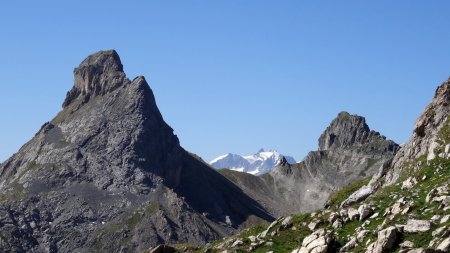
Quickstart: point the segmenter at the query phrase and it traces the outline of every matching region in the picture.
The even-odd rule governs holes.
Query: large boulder
[[[398,233],[398,229],[394,226],[392,226],[378,232],[378,237],[377,241],[373,243],[367,248],[366,253],[383,253],[390,252],[390,251],[395,245],[397,239]]]
[[[301,248],[295,250],[291,252],[294,253],[327,253],[330,248],[331,244],[334,240],[332,234],[328,231],[324,229],[321,229],[314,232],[303,240]]]
[[[438,245],[436,249],[441,251],[444,252],[449,252],[450,250],[450,237],[447,238]]]
[[[431,229],[431,222],[427,220],[421,220],[409,219],[407,223],[404,227],[404,232],[409,233],[427,232],[428,231]]]

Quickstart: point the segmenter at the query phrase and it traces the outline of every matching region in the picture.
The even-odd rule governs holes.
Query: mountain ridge
[[[250,196],[259,201],[276,216],[289,215],[295,213],[311,212],[324,206],[331,192],[335,191],[353,182],[377,173],[381,167],[390,162],[399,148],[398,144],[389,140],[369,128],[365,122],[365,118],[345,112],[340,112],[325,130],[318,140],[318,150],[309,152],[305,159],[295,164],[291,164],[284,162],[270,172],[257,177],[250,177],[237,172],[226,170],[219,171],[245,191]],[[337,145],[328,139],[341,140],[346,145]],[[270,205],[272,199],[277,199],[277,205]],[[252,185],[258,185],[258,187],[249,187]]]

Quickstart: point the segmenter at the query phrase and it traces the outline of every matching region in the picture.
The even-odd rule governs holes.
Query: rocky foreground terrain
[[[411,140],[398,152],[391,163],[384,164],[374,176],[355,182],[331,194],[325,208],[315,212],[280,217],[270,224],[264,224],[245,231],[237,235],[219,240],[202,247],[176,247],[177,251],[198,252],[281,252],[304,253],[351,252],[381,253],[386,252],[418,253],[433,252],[450,252],[450,120],[448,116],[450,101],[450,79],[436,89],[436,95],[417,121]],[[322,138],[320,143],[329,143]]]
[[[43,125],[36,135],[9,159],[0,165],[0,252],[144,252],[153,248],[153,252],[191,251],[200,252],[351,252],[377,252],[406,251],[419,252],[448,251],[449,237],[450,128],[449,123],[450,85],[448,81],[439,87],[434,98],[417,122],[411,141],[402,147],[368,127],[363,117],[343,112],[338,115],[320,137],[318,150],[310,152],[302,162],[293,165],[284,159],[269,173],[259,176],[228,170],[216,171],[200,158],[182,148],[177,137],[162,118],[151,89],[143,76],[129,80],[125,74],[120,58],[114,50],[97,52],[86,58],[74,71],[74,84],[64,100],[62,111],[53,119]]]

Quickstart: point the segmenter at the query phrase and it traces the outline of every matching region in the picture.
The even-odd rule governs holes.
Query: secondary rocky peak
[[[331,123],[330,125],[320,137],[319,140],[319,150],[326,150],[338,147],[350,146],[356,143],[361,143],[365,142],[371,131],[367,125],[364,117],[349,114],[348,112],[340,112],[337,116]]]
[[[340,112],[337,116],[331,123],[320,137],[319,140],[319,151],[356,146],[363,146],[369,150],[378,150],[382,152],[389,152],[394,153],[400,148],[395,142],[388,140],[377,132],[371,130],[367,124],[365,118],[357,115],[352,115],[347,112]]]
[[[129,81],[123,71],[123,66],[119,56],[115,50],[108,50],[106,51],[99,51],[89,56],[84,60],[81,63],[74,71],[74,86],[67,94],[66,98],[63,104],[63,108],[67,106],[80,97],[82,103],[86,102],[92,97],[106,94],[108,92],[113,90],[122,85],[129,83]]]

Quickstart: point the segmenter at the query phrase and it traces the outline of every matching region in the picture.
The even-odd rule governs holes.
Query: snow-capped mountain
[[[260,149],[256,154],[244,156],[239,155],[230,153],[216,158],[210,162],[211,166],[217,169],[225,168],[237,171],[249,173],[255,175],[260,175],[271,171],[275,167],[279,164],[283,157],[285,158],[288,163],[292,164],[297,163],[293,157],[283,155],[274,150],[270,151],[265,151],[264,149]]]

